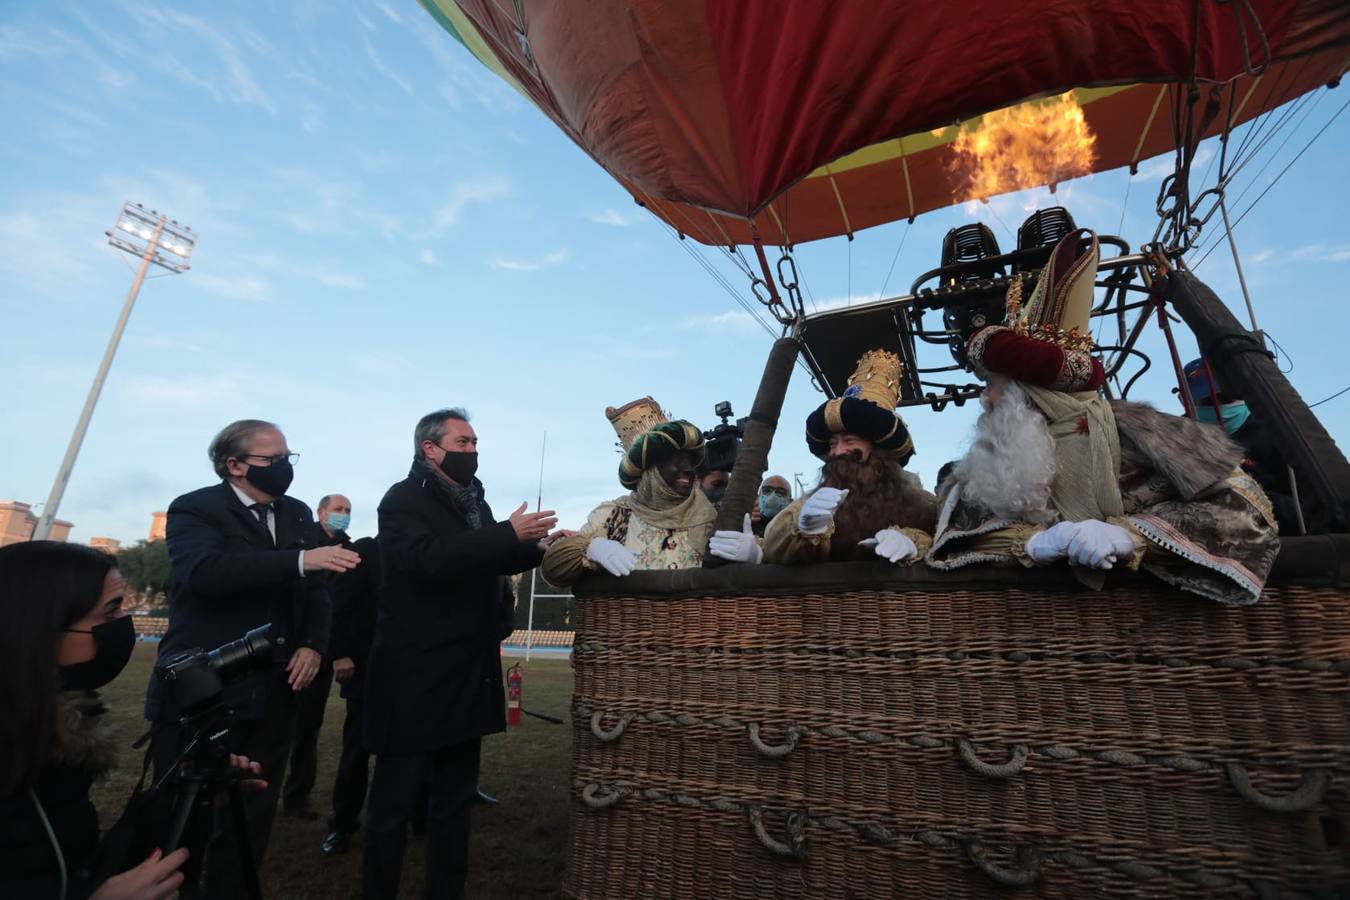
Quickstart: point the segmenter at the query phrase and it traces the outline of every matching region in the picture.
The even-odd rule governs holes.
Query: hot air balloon
[[[1137,245],[1105,235],[1096,314],[1118,322],[1116,343],[1098,348],[1120,394],[1139,331],[1155,320],[1170,338],[1169,310],[1181,315],[1221,379],[1241,386],[1253,412],[1274,422],[1291,474],[1321,508],[1321,535],[1288,538],[1259,605],[1223,610],[1144,579],[1124,577],[1091,597],[1045,572],[895,570],[864,563],[637,573],[580,585],[574,709],[574,808],[564,893],[571,898],[714,897],[988,896],[1011,887],[1036,896],[1200,896],[1350,890],[1350,664],[1345,558],[1350,541],[1350,465],[1248,329],[1187,269],[1187,259],[1229,221],[1225,192],[1251,147],[1227,142],[1242,124],[1275,122],[1292,103],[1337,85],[1350,63],[1350,6],[1340,0],[896,2],[573,0],[420,0],[438,25],[531,102],[650,211],[685,238],[711,246],[753,248],[755,294],[780,324],[717,526],[734,529],[758,485],[792,368],[802,359],[821,391],[837,397],[859,352],[881,344],[906,362],[900,404],[943,406],[977,397],[962,352],[971,330],[1001,319],[1013,279],[1039,277],[1055,242],[1076,225],[1064,209],[1031,216],[1007,252],[976,227],[952,232],[941,263],[903,296],[807,316],[797,293],[793,248],[949,206],[1173,154],[1174,170],[1159,188],[1157,232]],[[1202,139],[1225,139],[1214,187],[1199,185],[1191,167]],[[929,344],[955,357],[940,367],[920,361]]]

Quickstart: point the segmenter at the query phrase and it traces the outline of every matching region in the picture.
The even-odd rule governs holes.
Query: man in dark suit
[[[314,572],[344,572],[360,562],[355,552],[339,547],[313,547],[313,516],[305,503],[286,496],[298,455],[290,452],[283,434],[273,423],[245,419],[227,426],[213,439],[208,453],[222,482],[175,498],[167,512],[166,537],[173,575],[168,629],[158,649],[161,660],[189,648],[213,649],[259,626],[269,625],[274,657],[271,669],[227,686],[222,699],[236,713],[231,750],[261,762],[269,788],[246,796],[246,806],[255,861],[260,863],[266,848],[284,771],[296,707],[295,694],[311,682],[327,649],[330,613],[327,591]],[[153,724],[153,756],[157,780],[170,768],[189,736],[179,725],[179,711],[153,674],[147,691],[146,716]],[[211,896],[240,897],[242,870],[236,855],[232,828],[222,826],[212,844],[202,873]]]
[[[345,853],[349,835],[357,830],[367,791],[369,754],[362,739],[366,674],[370,649],[375,631],[380,573],[380,560],[376,538],[368,537],[357,540],[352,549],[362,557],[360,565],[349,572],[334,576],[330,583],[333,606],[333,620],[330,647],[333,674],[347,706],[342,735],[342,748],[333,790],[333,814],[321,848],[326,855]]]
[[[313,681],[297,695],[298,709],[288,767],[288,773],[281,800],[283,814],[307,821],[315,821],[319,814],[311,806],[310,797],[317,775],[318,742],[333,679],[333,670],[328,660],[338,657],[334,651],[323,659]],[[316,522],[312,527],[312,546],[340,546],[350,550],[355,550],[346,530],[350,523],[351,501],[342,494],[328,494],[321,498],[316,509]],[[343,574],[325,572],[312,575],[327,586],[336,617],[335,583],[338,578],[350,577],[360,570],[360,566]],[[333,642],[330,636],[330,652]]]
[[[495,522],[477,479],[477,437],[462,409],[442,409],[421,418],[414,432],[415,458],[409,477],[390,488],[379,506],[379,545],[382,569],[378,619],[366,677],[365,744],[377,757],[367,820],[362,891],[366,900],[392,900],[397,896],[408,823],[419,803],[427,802],[426,895],[431,898],[460,898],[466,877],[471,807],[476,796],[481,737],[506,729],[499,644],[509,632],[509,585],[505,577],[538,566],[556,519],[551,511],[528,513],[524,502],[505,522]]]

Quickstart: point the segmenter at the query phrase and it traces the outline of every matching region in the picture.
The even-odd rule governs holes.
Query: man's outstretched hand
[[[546,538],[557,523],[556,513],[552,510],[547,510],[535,512],[528,512],[528,504],[524,502],[510,515],[509,521],[520,541],[539,541]]]

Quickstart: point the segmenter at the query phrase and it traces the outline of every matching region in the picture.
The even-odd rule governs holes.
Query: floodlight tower
[[[176,275],[186,270],[198,236],[191,229],[153,210],[129,202],[124,204],[115,226],[106,232],[110,244],[117,249],[139,257],[141,262],[99,367],[52,488],[33,534],[34,541],[47,539],[90,421],[124,330],[149,267],[153,263]]]

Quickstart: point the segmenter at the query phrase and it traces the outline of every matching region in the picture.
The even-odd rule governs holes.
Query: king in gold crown
[[[852,433],[871,441],[878,451],[895,456],[903,465],[914,453],[913,442],[903,420],[894,412],[902,396],[903,365],[896,354],[877,348],[863,354],[848,382],[848,386],[841,396],[827,401],[807,418],[806,433],[808,447],[814,455],[824,459],[828,454],[828,442],[831,434]]]

